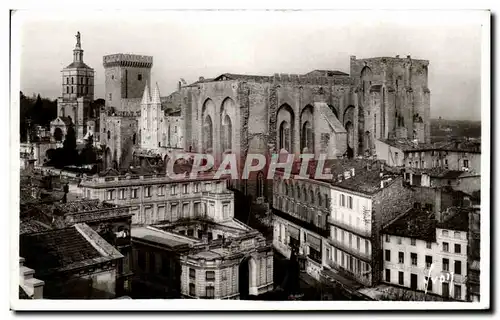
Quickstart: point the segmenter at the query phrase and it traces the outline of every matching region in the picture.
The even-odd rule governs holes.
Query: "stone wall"
[[[372,247],[372,259],[373,263],[372,278],[374,284],[379,283],[383,268],[383,259],[380,233],[383,226],[394,219],[394,218],[413,207],[414,198],[412,189],[404,186],[402,177],[397,177],[381,190],[372,197],[373,201],[372,208],[372,235],[371,239]]]

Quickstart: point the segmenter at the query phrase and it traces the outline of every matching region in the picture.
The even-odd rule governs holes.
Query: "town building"
[[[51,122],[51,136],[58,141],[63,141],[69,127],[72,126],[75,131],[77,140],[82,140],[87,132],[87,121],[90,117],[90,111],[94,98],[94,70],[83,62],[83,50],[81,46],[79,31],[76,36],[76,44],[73,53],[73,62],[62,70],[62,94],[57,101],[57,118]]]
[[[402,177],[383,170],[381,163],[371,160],[330,160],[325,165],[325,171],[333,175],[332,180],[314,179],[311,174],[307,179],[295,176],[286,180],[281,180],[276,174],[273,205],[274,221],[274,232],[273,243],[276,250],[288,257],[293,246],[298,248],[299,253],[308,255],[306,270],[317,279],[323,273],[330,277],[342,276],[341,281],[349,283],[354,287],[361,285],[371,286],[379,282],[382,268],[379,237],[382,226],[396,216],[402,210],[412,207],[412,191],[403,184]]]
[[[180,219],[201,216],[208,214],[216,221],[223,221],[229,218],[234,210],[234,194],[227,189],[226,178],[214,179],[214,173],[200,174],[194,179],[173,179],[164,173],[156,174],[139,172],[139,173],[122,175],[109,169],[108,172],[94,176],[84,176],[80,184],[84,197],[88,199],[97,199],[119,205],[131,206],[132,224],[138,224],[149,225],[164,221],[174,222]]]
[[[70,227],[20,235],[20,254],[24,259],[21,273],[34,275],[38,279],[43,280],[43,299],[108,299],[116,297],[118,269],[122,262],[123,256],[120,252],[107,242],[94,230],[84,223],[79,223]],[[38,297],[40,281],[36,285],[32,279],[34,295]],[[20,286],[27,285],[26,279]]]
[[[131,291],[129,279],[132,275],[131,261],[132,247],[130,235],[132,216],[129,207],[120,206],[96,200],[84,200],[64,202],[64,195],[62,200],[46,197],[41,199],[33,197],[33,188],[29,188],[32,190],[21,189],[20,218],[20,234],[25,235],[57,229],[63,229],[78,224],[84,223],[95,231],[108,243],[118,250],[123,257],[120,261],[116,275],[116,294],[120,296],[127,294]]]
[[[382,281],[388,284],[408,288],[414,291],[420,291],[427,295],[437,295],[443,298],[464,301],[468,298],[466,294],[467,290],[466,286],[468,259],[468,210],[461,210],[448,216],[435,217],[432,212],[418,209],[410,209],[387,225],[382,232],[383,264]]]
[[[267,244],[263,236],[257,231],[232,218],[217,222],[209,216],[179,220],[175,222],[143,227],[134,227],[132,233],[134,248],[134,290],[159,298],[166,298],[247,299],[251,296],[257,296],[273,290],[273,253],[271,245]]]
[[[467,301],[478,302],[480,301],[480,248],[481,236],[480,238],[481,222],[480,207],[477,205],[472,208],[469,213],[469,230],[468,235],[469,237],[467,255],[468,253],[468,258],[467,295]]]

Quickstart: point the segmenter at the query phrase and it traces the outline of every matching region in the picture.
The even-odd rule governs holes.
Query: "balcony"
[[[342,282],[349,284],[350,287],[359,287],[354,283],[349,282],[345,280],[355,281],[362,284],[366,286],[371,286],[371,274],[372,270],[370,265],[369,270],[360,272],[353,272],[343,267],[339,264],[332,261],[327,261],[328,267],[337,271],[334,274],[338,272],[339,275],[346,279]],[[327,274],[333,271],[326,271]]]
[[[334,219],[330,216],[328,216],[328,218],[327,222],[332,225],[342,229],[346,231],[350,232],[362,237],[366,238],[370,238],[371,236],[371,230],[362,230],[355,227],[339,221]]]
[[[354,256],[355,257],[368,263],[371,263],[372,258],[371,255],[364,252],[359,251],[355,248],[354,247],[350,247],[340,241],[334,239],[328,238],[328,243],[334,247],[338,249]]]
[[[306,221],[291,215],[275,208],[271,208],[273,214],[282,218],[300,227],[304,228],[317,234],[323,237],[328,237],[330,232],[327,228],[323,228],[314,224],[314,223]]]

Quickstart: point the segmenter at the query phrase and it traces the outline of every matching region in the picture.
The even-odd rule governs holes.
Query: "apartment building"
[[[379,230],[383,224],[391,220],[401,210],[412,206],[412,191],[405,187],[401,177],[385,172],[381,163],[373,160],[330,160],[325,166],[326,170],[333,175],[333,179],[327,181],[306,177],[293,176],[289,179],[283,180],[278,173],[274,181],[274,247],[288,257],[293,246],[302,254],[307,255],[307,272],[316,278],[323,272],[333,269],[333,273],[338,273],[363,285],[370,286],[378,282],[381,266],[378,259],[380,252]]]
[[[188,178],[180,180],[173,179],[164,174],[134,174],[119,175],[113,170],[108,170],[106,174],[96,175],[92,177],[84,176],[80,184],[84,197],[91,199],[97,199],[111,203],[130,206],[133,214],[132,224],[153,224],[162,221],[174,221],[202,216],[209,216],[216,221],[222,221],[230,219],[230,214],[234,209],[234,194],[227,189],[226,179],[214,179],[214,173],[200,175],[195,179]]]
[[[437,295],[445,299],[465,301],[466,297],[468,232],[468,212],[465,210],[448,217],[442,217],[440,222],[435,218],[434,214],[428,211],[417,209],[410,209],[385,227],[382,233],[383,261],[384,269],[381,276],[384,283],[406,288],[411,290],[423,292],[427,295]]]

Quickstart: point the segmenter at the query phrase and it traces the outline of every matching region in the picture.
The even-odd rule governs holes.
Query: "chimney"
[[[178,91],[182,90],[181,89],[182,84],[180,80],[178,83]]]

